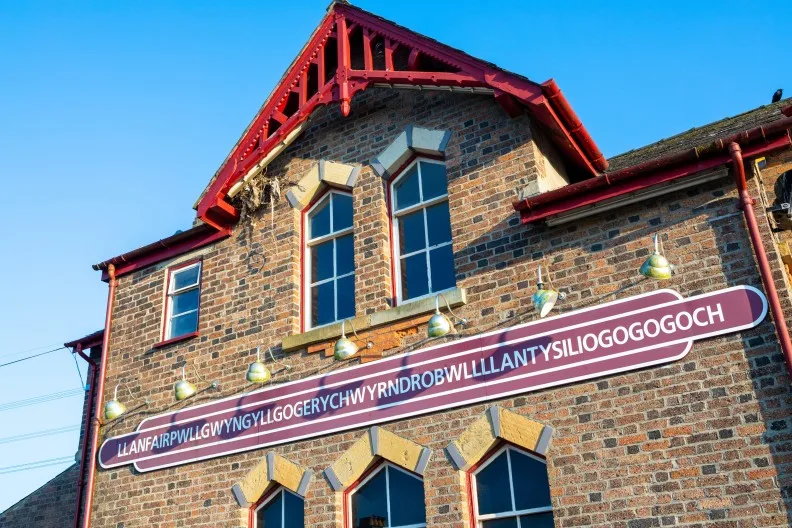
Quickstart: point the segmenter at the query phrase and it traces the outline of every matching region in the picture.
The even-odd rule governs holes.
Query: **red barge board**
[[[664,289],[508,328],[457,340],[335,372],[279,385],[145,419],[134,432],[105,440],[99,451],[99,463],[105,469],[133,463],[139,471],[149,471],[438,411],[678,360],[687,354],[695,341],[754,327],[765,318],[768,305],[764,294],[752,286],[737,286],[685,299],[674,290]]]

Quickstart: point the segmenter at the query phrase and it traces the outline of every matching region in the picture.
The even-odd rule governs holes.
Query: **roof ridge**
[[[764,110],[778,110],[780,115],[782,108],[792,105],[792,97],[781,100],[777,102],[759,106],[742,112],[700,125],[691,128],[663,138],[651,143],[625,151],[621,153],[608,158],[609,162],[622,158],[651,147],[657,147],[671,143],[672,141],[681,137],[699,130],[703,130],[716,125],[735,120],[751,115],[759,113]]]

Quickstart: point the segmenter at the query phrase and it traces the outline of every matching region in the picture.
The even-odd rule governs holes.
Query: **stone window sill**
[[[352,324],[358,333],[377,327],[386,325],[432,312],[435,310],[435,296],[412,302],[408,302],[396,307],[364,316],[357,317],[352,320]],[[313,344],[334,340],[341,336],[341,322],[309,330],[305,332],[288,336],[282,340],[282,348],[285,353],[305,348]],[[456,288],[443,293],[451,307],[455,308],[467,304],[466,292],[464,288]],[[347,335],[352,335],[352,328],[347,324]],[[441,311],[445,312],[445,303],[441,298]]]
[[[162,341],[152,346],[152,349],[157,349],[161,348],[184,341],[191,339],[198,336],[199,332],[196,331],[173,338]]]

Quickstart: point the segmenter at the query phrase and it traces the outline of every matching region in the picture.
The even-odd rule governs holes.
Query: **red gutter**
[[[94,481],[96,466],[96,454],[98,445],[101,410],[106,372],[114,298],[117,285],[117,281],[114,264],[110,263],[106,266],[109,279],[109,285],[105,324],[102,345],[101,358],[99,364],[95,393],[96,399],[94,407],[94,419],[91,425],[91,441],[90,458],[88,468],[88,474],[86,478],[85,506],[81,524],[82,528],[89,528],[93,497]]]
[[[792,116],[718,140],[710,144],[693,148],[570,185],[513,203],[514,209],[520,212],[521,222],[525,224],[631,192],[676,179],[730,162],[727,150],[728,143],[739,142],[747,146],[745,152],[747,156],[755,156],[792,145],[788,130],[792,125]]]
[[[566,127],[568,131],[582,148],[594,167],[599,171],[605,171],[608,167],[608,162],[592,138],[560,89],[554,79],[550,79],[541,85],[543,93],[556,113],[560,116],[563,123]]]
[[[785,360],[788,375],[792,380],[792,345],[786,321],[772,275],[772,271],[767,257],[753,208],[756,202],[751,196],[748,190],[741,147],[737,142],[731,142],[728,147],[733,165],[733,173],[736,186],[739,192],[740,200],[740,207],[743,211],[762,280],[769,302],[780,344]]]
[[[228,237],[231,233],[231,229],[219,230],[205,224],[201,224],[188,230],[160,240],[142,247],[93,265],[93,270],[102,270],[102,281],[109,281],[108,265],[115,265],[117,278],[154,264],[211,244]]]
[[[64,343],[64,347],[73,349],[89,362],[93,362],[93,360],[87,358],[82,351],[88,349],[96,347],[102,344],[104,330],[99,330],[93,333],[76,340],[70,342]]]

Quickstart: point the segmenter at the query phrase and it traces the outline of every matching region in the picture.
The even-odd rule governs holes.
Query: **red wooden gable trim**
[[[110,279],[107,270],[110,264],[114,265],[116,277],[119,277],[200,248],[210,245],[231,235],[230,229],[216,230],[213,226],[199,225],[188,230],[171,236],[153,243],[93,265],[93,270],[102,271],[102,280],[106,282]]]
[[[216,175],[197,205],[198,216],[205,222],[222,230],[236,222],[239,214],[226,200],[229,190],[311,115],[320,104],[339,103],[343,116],[349,115],[353,96],[375,83],[444,86],[460,89],[484,88],[493,90],[495,98],[511,116],[519,115],[524,107],[546,128],[554,142],[571,162],[593,176],[607,167],[607,163],[554,82],[537,84],[355,7],[338,2],[333,4],[307,44]]]

